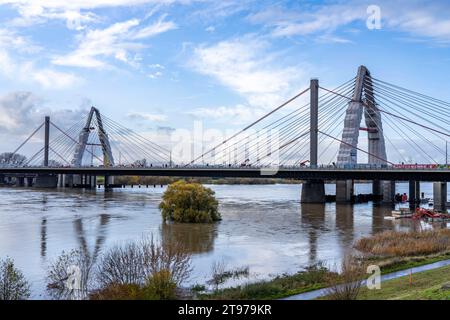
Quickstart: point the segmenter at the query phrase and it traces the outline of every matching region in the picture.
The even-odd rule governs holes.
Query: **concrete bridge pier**
[[[34,178],[32,177],[25,177],[25,187],[31,187],[33,186],[33,182]]]
[[[447,196],[447,183],[445,182],[434,182],[433,185],[433,192],[434,208],[435,210],[444,211],[446,210]]]
[[[67,176],[63,174],[59,174],[58,177],[58,187],[60,188],[64,188],[65,186],[65,176]]]
[[[35,187],[40,188],[57,188],[58,182],[58,176],[56,175],[47,174],[43,175],[39,175],[36,177],[35,186]]]
[[[25,185],[25,178],[23,177],[15,177],[15,186],[20,187],[24,187]]]
[[[382,188],[383,188],[382,192],[383,198],[382,202],[386,204],[393,204],[395,201],[396,186],[395,181],[382,181]]]
[[[95,190],[97,186],[97,178],[94,174],[93,176],[89,176],[90,178],[89,177],[90,188]]]
[[[112,191],[112,187],[111,189],[110,184],[114,184],[114,177],[112,176],[105,175],[104,178],[104,187],[105,191]]]
[[[339,203],[347,203],[351,202],[353,194],[354,194],[354,184],[353,180],[338,180],[340,181],[336,181],[336,202]]]
[[[420,202],[420,181],[414,181],[410,180],[409,183],[409,200],[410,208],[415,208]]]
[[[375,196],[382,196],[383,192],[382,187],[382,182],[379,180],[373,180],[372,183],[372,194]]]
[[[309,180],[311,181],[307,181],[302,184],[301,203],[325,203],[325,190],[324,181],[322,180]]]

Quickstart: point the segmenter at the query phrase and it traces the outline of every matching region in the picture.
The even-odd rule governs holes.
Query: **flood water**
[[[250,266],[251,280],[265,278],[286,272],[292,273],[310,264],[322,261],[330,266],[336,264],[358,238],[388,229],[406,230],[435,227],[448,227],[447,224],[430,225],[409,220],[388,220],[383,217],[391,214],[391,208],[375,206],[371,203],[348,205],[337,205],[333,203],[322,205],[310,205],[300,204],[301,185],[214,185],[210,187],[216,192],[223,220],[215,224],[163,224],[158,207],[164,188],[135,188],[117,189],[112,192],[72,190],[64,191],[17,188],[0,188],[0,258],[10,256],[32,285],[33,298],[46,298],[45,279],[48,264],[62,252],[80,248],[94,257],[111,246],[151,235],[160,240],[177,239],[185,243],[193,254],[194,271],[189,283],[204,284],[210,273],[212,262],[225,260],[228,267]],[[355,193],[371,193],[371,184],[357,184]],[[432,197],[432,183],[423,183],[421,188],[426,197]],[[408,184],[397,184],[397,192],[408,192]],[[327,195],[335,192],[334,185],[326,185]]]

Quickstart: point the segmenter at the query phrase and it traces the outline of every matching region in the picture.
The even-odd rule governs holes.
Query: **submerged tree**
[[[30,288],[29,284],[26,280],[22,272],[15,268],[13,261],[9,258],[4,260],[0,260],[0,300],[27,300],[30,296]]]
[[[197,183],[188,183],[182,180],[169,185],[163,196],[162,201],[159,206],[161,210],[164,221],[188,222],[207,223],[217,221],[221,219],[218,209],[218,202],[214,196],[214,191]]]

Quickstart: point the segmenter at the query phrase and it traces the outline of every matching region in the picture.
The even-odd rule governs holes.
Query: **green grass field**
[[[368,290],[365,286],[360,292],[357,299],[364,300],[450,300],[450,289],[442,289],[442,286],[446,284],[450,284],[450,266],[423,272],[412,275],[412,281],[410,285],[410,276],[408,276],[383,282],[382,281],[380,290]]]

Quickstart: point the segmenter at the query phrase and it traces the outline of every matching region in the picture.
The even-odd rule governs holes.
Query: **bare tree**
[[[52,297],[56,299],[75,300],[86,299],[91,288],[92,282],[91,284],[93,262],[91,258],[85,254],[83,250],[73,250],[67,253],[63,251],[61,255],[50,265],[47,276],[48,282],[47,290]]]
[[[364,264],[353,256],[349,254],[343,258],[341,265],[341,271],[339,275],[333,274],[329,276],[329,281],[330,286],[327,291],[328,297],[333,300],[356,300],[359,293],[364,279],[365,271]]]
[[[164,270],[169,272],[174,282],[179,285],[187,279],[192,271],[191,266],[191,256],[186,251],[182,245],[177,242],[169,243],[162,245],[154,241],[153,237],[143,239],[139,242],[135,243],[129,243],[122,246],[118,246],[114,247],[104,254],[98,268],[97,279],[100,285],[104,287],[116,284],[133,284],[144,285],[151,276]]]
[[[6,165],[4,164],[11,165],[21,165],[25,163],[27,159],[24,155],[12,153],[13,152],[6,152],[0,154],[0,165]]]
[[[0,260],[0,300],[27,300],[30,296],[30,288],[29,284],[26,280],[22,272],[15,268],[13,261],[9,257],[4,260]]]

